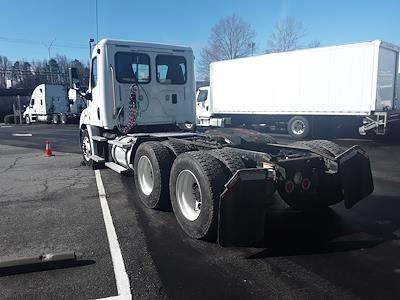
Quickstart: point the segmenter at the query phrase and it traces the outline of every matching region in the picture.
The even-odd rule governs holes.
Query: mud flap
[[[344,194],[345,208],[351,208],[362,199],[366,197],[372,193],[374,189],[373,181],[369,158],[363,150],[357,146],[354,146],[342,154],[337,158],[339,163],[339,171],[341,184]]]
[[[243,169],[236,172],[226,185],[226,189],[220,196],[218,231],[218,243],[222,246],[235,246],[246,245],[258,241],[263,238],[267,198],[273,195],[275,191],[275,173],[273,169]]]

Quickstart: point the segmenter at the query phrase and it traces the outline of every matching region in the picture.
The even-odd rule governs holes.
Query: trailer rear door
[[[379,54],[378,71],[377,84],[376,107],[376,111],[387,110],[391,110],[394,108],[395,90],[396,77],[398,60],[398,52],[388,48],[380,47]]]

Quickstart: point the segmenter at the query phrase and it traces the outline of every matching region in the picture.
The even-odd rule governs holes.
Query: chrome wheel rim
[[[82,144],[82,149],[83,155],[85,160],[88,161],[90,160],[91,150],[90,141],[88,137],[86,135],[83,139]]]
[[[143,193],[148,196],[152,193],[154,186],[154,174],[151,162],[147,156],[142,156],[139,158],[138,165],[138,169],[137,169],[140,188]]]
[[[306,127],[305,123],[301,120],[295,120],[291,125],[291,129],[294,134],[298,135],[302,135],[305,131]]]
[[[176,187],[176,195],[179,208],[182,213],[184,217],[190,221],[196,220],[199,216],[201,212],[202,196],[199,182],[195,175],[189,170],[182,170],[179,174],[177,178]]]

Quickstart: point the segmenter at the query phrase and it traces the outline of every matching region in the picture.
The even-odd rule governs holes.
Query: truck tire
[[[92,151],[91,146],[89,134],[86,128],[82,132],[80,142],[82,153],[83,159],[83,163],[87,166],[92,166],[93,162],[90,157],[92,155]]]
[[[52,123],[55,124],[59,124],[59,116],[57,114],[53,114],[52,117]]]
[[[346,149],[333,142],[326,140],[316,140],[322,147],[328,151],[334,156],[336,157],[337,156],[344,152]]]
[[[299,141],[291,144],[291,146],[299,147],[315,151],[318,154],[323,154],[327,156],[332,156],[330,152],[328,151],[318,143],[316,141],[318,140],[314,140],[312,141]]]
[[[60,123],[63,125],[67,124],[67,115],[63,114],[61,114],[60,119]]]
[[[342,147],[333,142],[326,140],[312,140],[310,141],[299,141],[292,144],[290,145],[311,149],[309,150],[314,150],[318,153],[321,153],[329,156],[333,158],[339,155],[345,151],[346,150]]]
[[[195,146],[182,143],[172,140],[167,140],[160,142],[171,151],[174,157],[173,156],[174,159],[181,154],[187,152],[193,151],[197,151],[199,149]]]
[[[290,135],[296,139],[303,139],[307,137],[309,135],[310,131],[310,123],[307,118],[306,118],[302,116],[293,116],[289,121],[287,126],[287,130]]]
[[[278,143],[276,139],[272,136],[269,134],[264,133],[263,135],[265,138],[265,142],[267,143],[276,144]]]
[[[243,169],[246,168],[245,164],[241,157],[235,152],[229,149],[217,149],[219,150],[214,150],[207,152],[210,154],[221,162],[224,166],[224,171],[226,179],[229,180],[239,169]]]
[[[169,176],[173,160],[167,148],[159,142],[143,142],[138,148],[135,154],[134,163],[134,178],[139,197],[144,205],[149,208],[156,209],[165,209],[169,207]]]
[[[25,123],[29,125],[31,122],[29,115],[26,115],[25,118]]]
[[[12,115],[6,115],[4,118],[4,123],[7,124],[14,124],[14,115],[10,114]]]
[[[202,151],[183,153],[177,157],[172,167],[170,181],[170,196],[173,210],[177,220],[184,232],[189,236],[196,239],[215,240],[217,235],[218,215],[220,196],[224,189],[224,185],[226,181],[221,163],[209,153]]]

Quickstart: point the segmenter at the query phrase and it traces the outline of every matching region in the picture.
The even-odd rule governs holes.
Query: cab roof
[[[101,47],[104,46],[109,45],[113,45],[125,47],[138,47],[149,48],[166,49],[170,50],[187,51],[192,51],[192,48],[188,46],[175,45],[156,43],[152,42],[134,41],[121,40],[109,39],[103,39],[98,42],[97,46]]]

